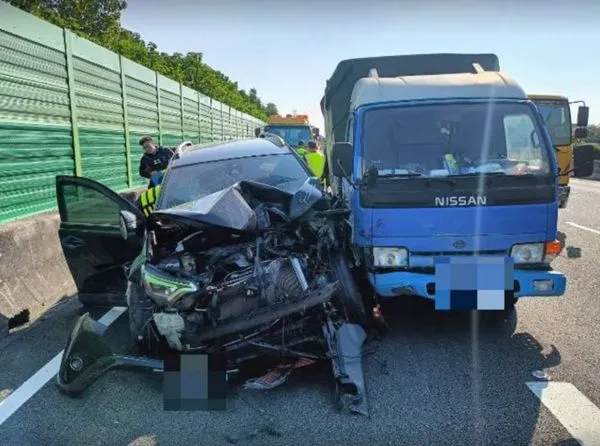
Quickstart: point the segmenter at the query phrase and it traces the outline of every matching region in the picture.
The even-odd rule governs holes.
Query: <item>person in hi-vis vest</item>
[[[300,140],[297,145],[296,150],[297,153],[302,157],[304,157],[307,153],[307,151],[305,147],[304,146],[304,141]]]
[[[315,176],[321,180],[323,180],[323,176],[325,163],[325,156],[322,152],[318,151],[316,143],[313,141],[308,141],[307,151],[305,155],[305,158],[309,167]]]
[[[156,172],[151,178],[150,184],[147,190],[142,193],[138,198],[137,202],[139,207],[142,211],[145,217],[147,217],[154,211],[155,205],[158,200],[161,185],[164,175],[164,171],[161,170]]]

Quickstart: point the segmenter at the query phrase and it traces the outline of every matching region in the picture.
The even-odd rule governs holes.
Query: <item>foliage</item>
[[[588,130],[588,137],[586,138],[586,142],[600,144],[600,125],[589,125]]]
[[[238,85],[222,73],[203,63],[201,52],[188,52],[185,56],[179,53],[169,54],[159,51],[157,45],[152,42],[146,43],[139,34],[120,27],[121,12],[127,7],[127,2],[120,0],[8,0],[12,5],[61,27],[67,28],[75,33],[125,57],[158,72],[163,75],[179,82],[203,94],[243,112],[261,119],[266,119],[267,114],[277,114],[277,107],[272,102],[263,106],[255,88],[250,89],[248,93],[238,89]]]

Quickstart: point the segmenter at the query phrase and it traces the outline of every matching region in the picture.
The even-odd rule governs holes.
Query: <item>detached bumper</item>
[[[430,274],[407,272],[390,272],[392,273],[369,274],[369,279],[375,290],[381,297],[388,298],[410,295],[435,300],[435,274]],[[566,277],[562,273],[554,271],[514,270],[514,294],[515,298],[532,297],[553,297],[562,296],[566,289]],[[552,283],[548,290],[540,290],[539,283]]]
[[[569,199],[570,193],[570,186],[566,185],[567,186],[559,186],[559,208],[566,208]]]

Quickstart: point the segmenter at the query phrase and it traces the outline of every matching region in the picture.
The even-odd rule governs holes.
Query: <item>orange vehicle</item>
[[[319,138],[319,129],[311,125],[309,121],[308,115],[291,115],[289,114],[285,116],[277,115],[270,115],[266,126],[255,129],[256,137],[262,132],[275,134],[284,139],[286,143],[295,148],[301,140],[305,145],[310,140]]]

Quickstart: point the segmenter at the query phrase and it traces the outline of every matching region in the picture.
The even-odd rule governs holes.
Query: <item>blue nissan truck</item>
[[[500,70],[498,57],[494,54],[421,54],[352,59],[340,62],[327,83],[321,106],[325,121],[327,172],[332,193],[351,208],[349,244],[356,268],[364,271],[378,299],[412,296],[433,300],[437,310],[499,310],[498,315],[513,309],[519,298],[561,296],[566,290],[566,277],[552,268],[551,263],[562,250],[557,237],[558,195],[557,159],[541,115],[518,83]]]

